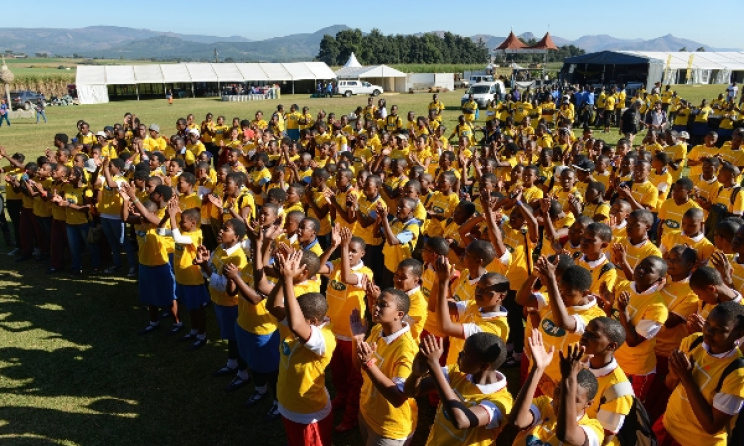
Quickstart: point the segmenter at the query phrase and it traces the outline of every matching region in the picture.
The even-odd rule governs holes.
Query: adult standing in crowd
[[[46,122],[47,124],[47,118],[45,114],[45,103],[44,99],[40,97],[40,98],[37,99],[35,107],[36,109],[36,122],[38,125],[40,118],[43,118],[45,124]]]

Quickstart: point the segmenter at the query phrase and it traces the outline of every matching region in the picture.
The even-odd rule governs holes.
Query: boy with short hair
[[[466,339],[475,333],[486,332],[495,334],[503,339],[507,339],[509,334],[509,327],[507,319],[507,310],[501,305],[509,291],[509,280],[503,275],[496,273],[486,273],[479,277],[472,300],[449,302],[449,289],[445,286],[439,286],[437,298],[437,306],[439,330],[450,338],[450,345],[446,364],[455,364],[462,350]],[[436,268],[437,277],[440,284],[446,283],[451,274],[449,262],[445,258],[440,256],[437,261]],[[456,314],[458,322],[453,322],[450,315]]]
[[[692,290],[699,298],[697,311],[688,317],[687,326],[688,333],[702,332],[703,328],[703,323],[713,308],[723,302],[732,301],[744,305],[744,300],[741,293],[727,286],[724,282],[718,270],[705,266],[696,269],[690,278],[690,286]]]
[[[383,287],[392,285],[394,272],[402,261],[412,257],[414,248],[420,233],[420,222],[412,216],[416,205],[414,198],[402,197],[397,200],[397,208],[395,216],[392,221],[388,221],[388,209],[380,203],[377,208],[377,225],[384,237],[385,242],[382,251],[385,267],[382,280]]]
[[[278,410],[283,419],[288,445],[293,446],[318,445],[331,446],[333,426],[332,408],[325,382],[325,370],[330,362],[336,343],[327,318],[327,301],[321,293],[311,292],[295,296],[299,283],[316,274],[320,264],[309,265],[302,265],[303,252],[293,251],[287,256],[278,254],[277,259],[280,270],[281,279],[268,298],[266,309],[279,320],[281,334],[280,359],[278,380],[283,384],[277,387]]]
[[[625,343],[626,333],[621,323],[609,317],[597,317],[589,322],[578,344],[583,347],[588,358],[588,369],[597,379],[598,386],[597,397],[587,411],[588,416],[599,421],[604,429],[605,438],[602,444],[607,445],[619,446],[619,442],[615,437],[624,424],[626,416],[630,413],[634,400],[633,388],[626,375],[615,358],[613,353]]]
[[[715,250],[715,246],[705,237],[704,226],[705,223],[703,210],[698,208],[690,208],[684,214],[682,220],[682,232],[665,235],[661,240],[660,249],[663,254],[670,251],[672,247],[679,245],[684,245],[688,246],[696,251],[699,264],[706,264]]]
[[[653,213],[645,209],[636,209],[627,216],[626,237],[614,243],[612,247],[613,261],[624,273],[628,280],[632,280],[634,274],[633,272],[642,259],[652,256],[661,257],[661,253],[657,247],[650,241],[648,233],[652,226],[654,221]]]
[[[197,256],[197,249],[202,243],[202,234],[198,224],[200,220],[200,212],[198,208],[181,209],[176,201],[170,200],[168,207],[168,212],[172,229],[172,236],[175,244],[174,257],[174,269],[176,285],[176,296],[190,313],[191,323],[191,331],[180,340],[193,342],[188,349],[195,350],[207,344],[206,331],[206,312],[205,308],[210,298],[199,266],[194,263]],[[176,219],[180,215],[180,224]]]
[[[605,254],[607,247],[612,242],[612,232],[608,225],[600,223],[592,223],[584,229],[581,244],[581,255],[576,261],[576,265],[580,266],[588,270],[592,273],[592,285],[589,291],[594,295],[599,295],[602,289],[614,290],[617,279],[618,273],[615,265],[611,263]]]
[[[376,324],[365,341],[366,328],[362,323],[362,317],[357,311],[353,312],[350,319],[357,353],[355,364],[362,368],[364,381],[361,394],[359,423],[361,434],[367,445],[383,444],[388,445],[403,445],[408,443],[415,430],[417,419],[417,403],[403,392],[405,380],[410,376],[413,359],[417,351],[417,347],[410,332],[410,325],[404,321],[409,309],[410,299],[404,291],[388,288],[381,292],[376,302],[371,318]]]
[[[663,240],[664,235],[668,234],[681,232],[682,222],[682,217],[688,209],[701,207],[694,200],[689,199],[694,187],[693,182],[688,177],[678,179],[672,186],[671,191],[671,199],[664,201],[659,208],[658,216],[659,220],[659,224],[657,228],[657,235],[659,240]]]
[[[729,431],[733,418],[741,412],[744,399],[744,370],[741,366],[743,356],[737,341],[744,336],[744,307],[737,303],[726,302],[718,305],[707,317],[706,324],[709,328],[705,333],[692,335],[684,339],[679,349],[673,352],[670,362],[670,372],[666,377],[666,386],[674,389],[663,417],[657,421],[653,428],[660,445],[696,445],[723,446],[732,444]],[[731,370],[733,362],[738,362],[739,367]]]
[[[635,269],[632,283],[627,281],[617,286],[614,294],[607,292],[603,297],[612,304],[607,314],[617,318],[622,324],[626,332],[626,343],[617,350],[616,355],[618,362],[630,379],[636,396],[641,402],[645,401],[656,373],[656,358],[653,351],[657,342],[655,338],[668,318],[668,310],[660,293],[667,270],[666,262],[658,256],[648,256],[641,261]]]
[[[444,354],[443,341],[431,335],[424,338],[418,354],[414,359],[411,374],[406,381],[404,388],[407,395],[413,397],[429,392],[435,389],[439,392],[442,402],[439,406],[427,441],[428,445],[454,446],[458,445],[473,446],[490,443],[496,438],[505,424],[513,402],[512,397],[506,387],[506,378],[498,369],[506,360],[506,348],[503,340],[494,334],[482,332],[473,334],[465,342],[463,349],[464,354],[459,357],[456,365],[442,367],[439,360]]]

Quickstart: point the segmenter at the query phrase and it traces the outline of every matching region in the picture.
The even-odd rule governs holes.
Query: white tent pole
[[[138,84],[135,84],[135,86],[137,98],[138,102],[140,100],[138,86]]]

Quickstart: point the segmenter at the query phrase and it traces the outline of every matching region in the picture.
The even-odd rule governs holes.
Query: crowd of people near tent
[[[55,147],[34,161],[3,147],[7,208],[15,234],[5,234],[19,261],[47,261],[49,274],[127,276],[137,278],[139,300],[148,310],[149,322],[139,333],[179,332],[191,351],[207,344],[207,320],[214,318],[227,348],[227,360],[214,374],[231,378],[226,391],[253,384],[247,407],[272,398],[266,422],[282,418],[289,445],[331,445],[333,433],[359,429],[367,445],[406,445],[417,428],[427,430],[429,445],[499,445],[498,435],[508,424],[520,429],[514,445],[626,445],[654,437],[662,446],[742,445],[740,412],[744,403],[744,358],[738,343],[744,335],[744,194],[741,189],[744,129],[736,128],[724,144],[716,131],[706,130],[700,145],[688,146],[688,130],[647,119],[657,109],[683,115],[686,108],[661,92],[638,93],[642,104],[630,103],[635,112],[648,108],[631,133],[612,145],[595,136],[584,111],[587,95],[579,91],[555,97],[549,89],[492,104],[480,122],[467,101],[454,128],[444,129],[445,105],[435,94],[426,109],[404,113],[370,97],[366,105],[343,117],[294,105],[248,119],[209,115],[200,123],[191,114],[168,129],[126,113],[122,122],[96,130],[81,120],[72,135],[54,134]],[[603,120],[617,107],[610,94],[593,98],[592,114]],[[519,394],[510,394],[503,369],[521,367]],[[422,403],[437,407],[432,426],[417,426]],[[325,387],[329,371],[335,397]],[[342,412],[341,423],[333,426],[334,412]],[[163,327],[163,311],[173,322]]]

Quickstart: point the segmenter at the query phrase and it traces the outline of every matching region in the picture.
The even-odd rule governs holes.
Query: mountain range
[[[318,52],[320,42],[325,34],[335,36],[338,32],[349,28],[344,25],[335,25],[310,33],[294,34],[262,40],[253,40],[240,36],[219,37],[206,35],[184,34],[114,26],[96,26],[72,29],[58,28],[0,28],[0,49],[26,53],[30,56],[40,53],[46,53],[50,55],[101,58],[213,61],[216,53],[219,60],[281,62],[312,60]],[[589,35],[573,40],[551,36],[558,47],[571,44],[590,52],[609,50],[676,51],[685,48],[692,52],[701,47],[707,51],[726,50],[669,34],[653,39],[621,39],[606,35]],[[475,41],[483,40],[490,49],[497,46],[506,38],[487,34],[478,34],[470,37]],[[532,38],[539,40],[543,35],[534,35],[530,32],[519,35],[525,40]],[[433,31],[439,35],[443,31]]]

